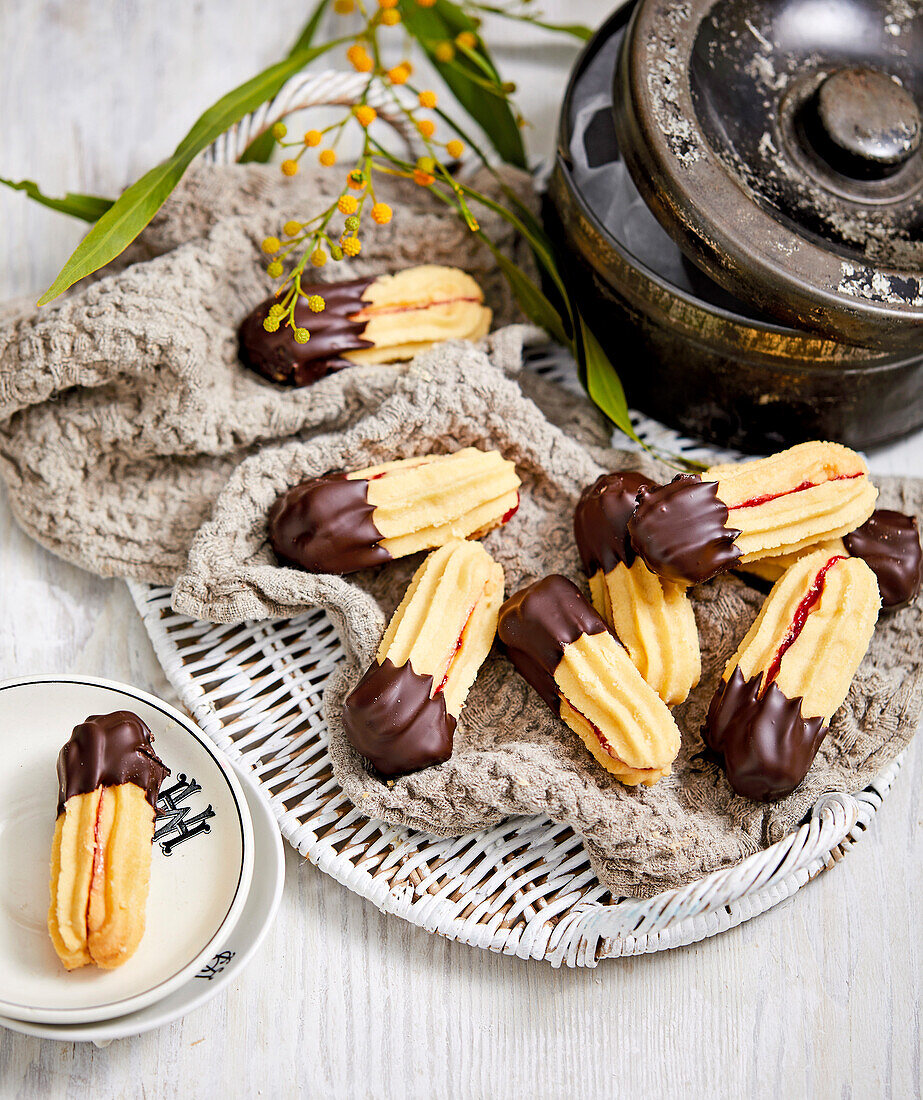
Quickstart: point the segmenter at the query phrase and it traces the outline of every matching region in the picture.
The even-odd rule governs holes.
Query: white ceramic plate
[[[203,1006],[236,979],[255,954],[272,925],[282,896],[285,874],[283,842],[278,825],[268,801],[253,781],[243,773],[239,773],[252,817],[254,842],[254,874],[249,896],[236,926],[220,951],[216,952],[196,974],[172,994],[136,1012],[115,1019],[82,1024],[47,1024],[0,1018],[0,1026],[29,1035],[63,1041],[92,1041],[103,1046],[112,1040],[139,1035],[172,1022]]]
[[[249,808],[237,776],[192,721],[167,704],[132,687],[96,679],[48,677],[0,683],[0,953],[0,1016],[50,1023],[73,1023],[113,1019],[161,1000],[185,983],[219,950],[236,924],[249,893],[253,867],[253,834]],[[47,930],[49,860],[57,796],[56,757],[75,725],[91,715],[120,709],[136,712],[152,730],[156,751],[173,773],[163,782],[158,807],[145,936],[134,956],[117,970],[105,971],[89,966],[67,973],[55,955]]]

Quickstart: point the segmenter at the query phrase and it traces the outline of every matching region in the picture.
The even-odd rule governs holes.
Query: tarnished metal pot
[[[702,25],[676,29],[669,19],[679,8],[686,20],[696,5],[643,0],[630,29],[631,7],[618,12],[597,32],[574,67],[562,109],[557,156],[549,189],[546,219],[585,314],[618,369],[631,404],[691,435],[757,452],[808,438],[830,438],[866,449],[923,426],[923,299],[915,306],[913,276],[923,248],[914,204],[923,193],[923,162],[918,143],[889,179],[841,183],[846,195],[835,193],[842,173],[825,162],[812,165],[813,149],[803,156],[810,181],[831,211],[859,209],[894,216],[899,204],[881,200],[903,190],[899,258],[909,301],[854,300],[825,286],[823,268],[860,270],[847,242],[823,239],[822,224],[801,225],[811,212],[787,206],[789,195],[762,194],[751,173],[767,167],[760,157],[791,121],[793,93],[779,75],[793,44],[773,41],[780,10],[797,4],[718,1],[724,22],[717,22],[708,0],[698,3],[715,63],[704,49]],[[763,118],[748,117],[740,132],[756,141],[743,183],[705,118],[675,116],[683,97],[668,105],[675,115],[659,126],[652,106],[639,100],[657,81],[647,79],[639,58],[663,75],[656,47],[675,64],[685,48],[702,73],[689,77],[681,64],[666,80],[688,79],[686,109],[695,117],[711,68],[725,85],[733,80],[727,69],[746,69],[737,98],[760,93]],[[842,71],[853,59],[809,42],[815,70],[795,56],[802,105],[830,73]],[[704,147],[711,163],[688,166],[678,134]],[[756,85],[773,53],[778,97]],[[923,11],[902,30],[911,46],[923,43]],[[897,267],[892,256],[863,253],[873,272]],[[831,0],[874,19],[873,0]],[[752,27],[753,67],[748,64],[750,44],[738,42],[734,21]],[[779,244],[798,252],[791,260],[773,263]],[[626,54],[632,49],[636,62],[634,103]],[[727,189],[722,201],[707,209],[718,181]],[[637,41],[639,16],[647,18],[648,36]],[[630,112],[647,110],[652,116],[639,126]],[[886,52],[896,34],[884,29],[881,45]],[[905,78],[911,104],[919,88]],[[876,59],[883,69],[894,61],[886,53]],[[860,45],[866,56],[874,53],[869,37]],[[923,64],[921,48],[905,65]],[[801,189],[794,205],[811,206]],[[725,32],[732,47],[714,39]]]

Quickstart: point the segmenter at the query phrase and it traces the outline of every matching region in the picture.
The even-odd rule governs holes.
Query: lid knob
[[[920,112],[913,98],[901,84],[883,72],[865,67],[850,67],[836,70],[822,82],[808,110],[805,125],[808,137],[817,152],[836,170],[855,179],[884,179],[898,170],[919,149],[923,135]]]

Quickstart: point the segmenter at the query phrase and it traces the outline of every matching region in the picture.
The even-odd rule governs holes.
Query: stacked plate
[[[99,1042],[143,1033],[199,1007],[232,981],[258,949],[276,914],[284,880],[284,858],[279,830],[266,800],[249,778],[238,775],[191,720],[164,702],[128,686],[90,678],[41,678],[0,683],[0,740],[4,765],[0,772],[0,1026],[35,1035],[70,1041],[85,1039]],[[49,864],[57,798],[56,757],[74,727],[89,715],[132,710],[151,728],[157,753],[170,770],[158,798],[145,936],[135,954],[118,969],[107,971],[88,966],[68,973],[57,958],[47,931]]]

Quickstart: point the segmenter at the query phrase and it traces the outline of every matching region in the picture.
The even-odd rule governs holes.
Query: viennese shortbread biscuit
[[[773,582],[779,578],[792,563],[809,554],[822,550],[830,555],[839,554],[862,558],[874,572],[878,581],[883,607],[894,610],[912,603],[919,593],[923,579],[923,552],[916,518],[893,510],[877,509],[863,525],[839,539],[790,554],[767,558],[748,563],[741,567],[744,571]]]
[[[742,564],[737,567],[739,571],[773,583],[781,577],[789,567],[805,557],[818,552],[825,552],[830,556],[846,556],[847,552],[843,540],[838,538],[791,553],[764,558]]]
[[[76,727],[58,757],[59,803],[52,850],[48,927],[55,950],[68,971],[92,963],[107,969],[118,967],[133,955],[144,933],[154,827],[154,808],[162,781],[170,773],[153,751],[150,730],[138,716],[124,710],[104,715],[93,715]]]
[[[692,606],[684,586],[657,576],[636,556],[628,537],[627,522],[634,508],[638,490],[656,484],[636,471],[621,471],[603,475],[583,491],[574,514],[575,537],[589,584],[593,605],[619,638],[636,668],[668,706],[683,702],[699,678],[701,668],[698,634]]]
[[[284,324],[269,332],[263,327],[276,298],[267,299],[244,320],[239,329],[240,356],[247,365],[272,381],[298,386],[308,385],[332,371],[357,363],[376,364],[406,360],[438,342],[450,339],[478,339],[489,332],[492,314],[484,305],[483,291],[471,276],[456,268],[425,264],[388,275],[304,287],[293,312],[296,327],[310,332],[306,343],[296,341],[292,327]]]
[[[473,277],[457,268],[433,265],[422,265],[374,279],[362,296],[363,306],[353,319],[364,324],[363,338],[370,346],[345,353],[353,363],[386,363],[408,359],[435,343],[451,339],[478,339],[488,334],[492,317],[491,310],[485,307],[483,292]]]
[[[738,565],[777,555],[788,554],[843,536],[870,517],[877,495],[863,458],[847,448],[834,443],[808,442],[772,456],[751,462],[710,467],[702,476],[680,475],[664,487],[640,491],[637,506],[629,522],[630,537],[637,552],[654,572],[680,583],[699,583]]]
[[[455,726],[469,690],[493,642],[504,585],[503,569],[480,544],[454,539],[429,555],[418,569],[381,642],[375,661],[345,701],[342,721],[349,740],[384,776],[399,775],[442,762],[451,756]]]
[[[923,552],[916,518],[893,510],[877,509],[864,524],[844,537],[843,544],[849,554],[864,560],[875,574],[879,585],[883,606],[892,609],[900,608],[914,601],[920,592],[923,575]]]
[[[738,793],[757,800],[772,800],[789,794],[804,778],[826,733],[827,723],[846,697],[853,676],[869,646],[881,602],[875,575],[862,559],[819,551],[795,562],[776,583],[734,657],[729,662],[709,710],[703,736],[710,748],[723,753],[728,780]]]
[[[428,455],[395,461],[344,474],[330,474],[301,483],[280,496],[271,509],[268,524],[271,543],[279,558],[312,572],[344,574],[438,546],[457,538],[477,539],[510,519],[518,507],[520,480],[512,463],[496,452],[469,447],[449,455]]]
[[[498,636],[512,663],[551,708],[579,736],[596,760],[626,785],[653,784],[669,773],[680,746],[680,733],[666,705],[647,684],[602,619],[571,581],[560,575],[550,575],[508,598],[499,612]]]

